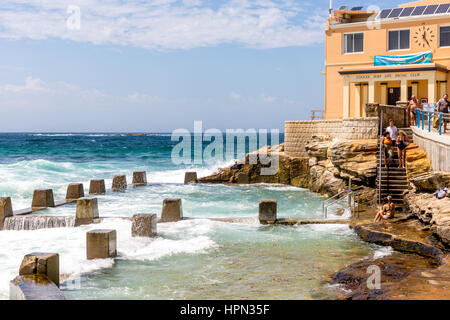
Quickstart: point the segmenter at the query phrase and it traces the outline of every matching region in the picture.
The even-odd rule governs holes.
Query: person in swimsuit
[[[416,111],[418,107],[418,101],[414,95],[413,95],[408,105],[408,109],[410,114],[410,119],[411,123],[410,124],[411,126],[415,126],[416,124]]]
[[[390,163],[393,156],[393,143],[389,132],[385,132],[384,136],[382,138],[381,143],[384,149],[385,155],[385,167],[387,168]]]
[[[395,208],[395,205],[386,198],[383,199],[383,204],[381,208],[377,213],[373,221],[374,222],[378,222],[380,221],[389,219],[393,217],[393,213]]]
[[[399,168],[405,168],[406,164],[406,148],[409,144],[409,139],[406,134],[403,130],[400,130],[397,139],[398,156],[399,162]]]

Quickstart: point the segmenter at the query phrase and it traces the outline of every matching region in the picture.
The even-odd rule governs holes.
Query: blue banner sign
[[[396,56],[376,55],[374,58],[374,65],[377,66],[400,65],[418,64],[422,64],[431,63],[432,54],[431,51],[422,53],[405,55],[400,56]]]

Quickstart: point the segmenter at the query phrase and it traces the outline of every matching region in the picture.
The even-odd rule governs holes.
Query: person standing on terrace
[[[438,101],[437,106],[437,111],[444,114],[443,116],[445,117],[448,115],[449,111],[449,107],[448,94],[444,94],[444,96]],[[444,133],[446,133],[447,128],[447,124],[448,120],[444,118],[443,123],[444,121]]]
[[[407,110],[409,110],[410,116],[410,125],[412,126],[416,125],[416,111],[418,107],[419,104],[417,98],[413,95],[410,100],[408,105]]]

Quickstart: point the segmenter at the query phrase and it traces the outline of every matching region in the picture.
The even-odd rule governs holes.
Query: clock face
[[[435,34],[434,36],[433,30],[426,26],[421,26],[415,33],[414,37],[413,37],[416,44],[421,48],[431,48],[433,43],[435,39]]]

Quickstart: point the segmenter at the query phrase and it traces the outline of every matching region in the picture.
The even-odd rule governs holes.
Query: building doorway
[[[401,91],[400,87],[390,87],[392,88],[388,88],[388,105],[396,105],[397,101],[399,101],[401,96]]]

